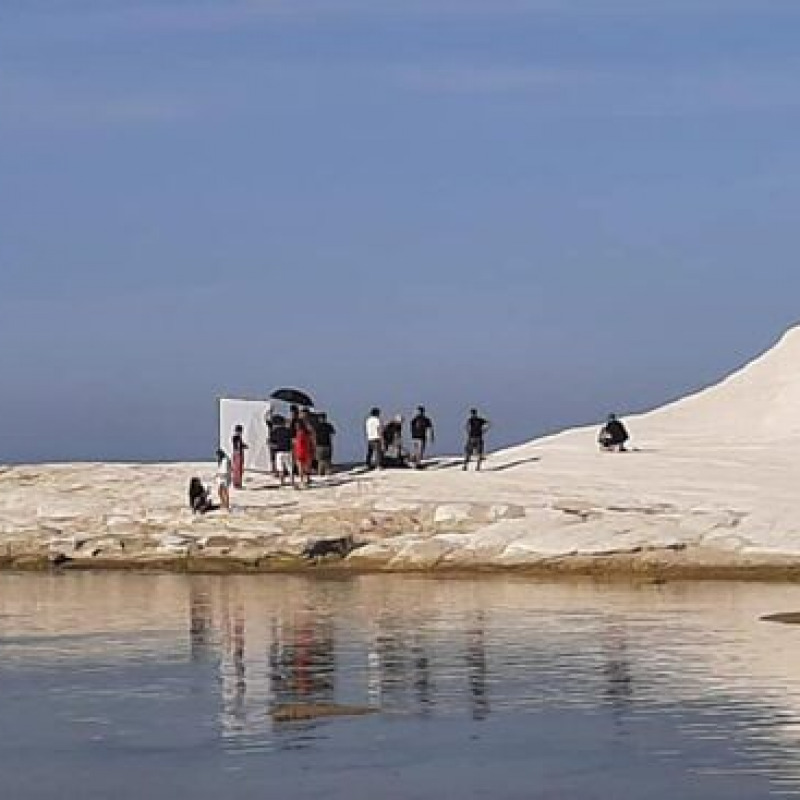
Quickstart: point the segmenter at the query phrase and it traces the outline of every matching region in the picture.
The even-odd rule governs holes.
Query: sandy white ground
[[[596,427],[569,431],[491,455],[480,475],[444,465],[432,470],[340,475],[310,491],[278,490],[268,477],[252,476],[245,490],[234,494],[235,512],[196,518],[185,510],[188,478],[196,473],[209,477],[214,468],[207,464],[126,465],[84,464],[8,467],[0,471],[0,554],[8,564],[36,558],[90,562],[234,558],[255,564],[277,558],[298,556],[310,541],[350,534],[361,545],[346,560],[354,566],[402,568],[524,566],[593,558],[674,554],[709,567],[728,564],[800,566],[800,329],[791,329],[772,350],[718,385],[656,411],[627,419],[635,450],[624,454],[599,453],[595,445]]]

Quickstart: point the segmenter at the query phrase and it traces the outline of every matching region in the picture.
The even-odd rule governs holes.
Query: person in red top
[[[233,453],[232,466],[232,483],[234,488],[239,489],[243,489],[243,483],[245,451],[249,446],[244,442],[242,425],[236,425],[232,439],[232,449]]]
[[[307,422],[301,419],[298,423],[293,441],[293,451],[295,463],[297,465],[299,480],[299,485],[310,485],[310,479],[314,455],[314,448],[312,432]]]

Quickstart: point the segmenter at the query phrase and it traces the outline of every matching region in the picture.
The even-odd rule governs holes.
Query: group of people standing
[[[320,476],[331,475],[333,468],[333,439],[337,432],[324,413],[291,405],[289,418],[268,411],[265,420],[268,432],[268,445],[273,474],[283,487],[288,480],[295,489],[310,486],[313,471]],[[379,407],[372,407],[365,421],[366,455],[365,463],[367,470],[403,467],[421,469],[429,446],[435,442],[434,424],[423,406],[419,406],[410,421],[411,450],[406,449],[404,439],[404,417],[399,413],[384,423]],[[189,494],[190,504],[195,513],[203,513],[219,508],[230,509],[230,488],[242,489],[244,476],[246,444],[242,425],[235,425],[231,441],[232,458],[222,449],[217,449],[217,468],[215,480],[220,505],[215,504],[200,478],[191,478]],[[492,424],[473,407],[464,425],[465,441],[462,469],[466,472],[474,456],[476,460],[476,470],[480,470],[485,456],[485,437]],[[597,436],[601,450],[625,452],[629,434],[624,423],[611,413]]]
[[[268,444],[273,475],[279,478],[281,486],[285,486],[287,479],[297,488],[310,485],[312,473],[316,470],[317,475],[325,476],[332,473],[333,441],[336,431],[325,412],[313,412],[309,409],[291,405],[289,419],[268,410],[266,420],[268,435]]]
[[[284,487],[288,481],[295,488],[309,487],[313,472],[324,477],[333,472],[333,441],[337,431],[325,413],[292,405],[288,418],[268,410],[265,419],[268,435],[268,446],[272,473]],[[384,424],[379,407],[372,408],[364,424],[367,444],[366,468],[373,469],[413,467],[421,470],[428,449],[435,441],[434,425],[424,406],[419,406],[415,415],[410,421],[411,450],[406,449],[404,438],[404,419],[399,413]],[[230,488],[242,489],[245,469],[245,456],[249,446],[245,440],[243,425],[235,425],[231,440],[231,457],[222,449],[217,450],[216,488],[219,498],[219,505],[214,504],[200,479],[193,479],[190,489],[190,504],[195,511],[204,513],[217,508],[230,509]],[[476,456],[476,469],[480,470],[485,452],[485,435],[491,426],[489,422],[472,409],[465,425],[464,471],[468,468],[472,458]]]
[[[268,433],[268,445],[272,475],[279,478],[281,487],[288,481],[297,489],[310,485],[313,471],[322,476],[332,474],[333,441],[336,431],[324,412],[313,412],[309,409],[291,405],[289,419],[268,410],[265,420]],[[190,487],[190,504],[193,510],[202,513],[219,508],[230,509],[230,488],[242,489],[245,469],[245,453],[250,448],[244,438],[243,425],[235,425],[231,439],[231,457],[222,449],[217,450],[217,466],[215,481],[220,503],[216,506],[198,478],[193,478]]]
[[[427,449],[435,440],[434,423],[427,414],[424,406],[418,406],[416,415],[410,420],[410,428],[412,448],[410,452],[405,449],[403,435],[403,418],[401,414],[396,415],[386,423],[382,421],[380,408],[373,407],[365,420],[365,433],[367,448],[365,464],[368,469],[381,469],[387,467],[412,467],[421,470]],[[485,435],[490,427],[489,421],[479,415],[477,409],[472,409],[465,425],[466,442],[463,469],[467,470],[472,456],[477,456],[476,469],[480,471],[485,452]]]

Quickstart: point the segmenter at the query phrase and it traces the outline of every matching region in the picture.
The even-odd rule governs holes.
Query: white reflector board
[[[245,469],[264,471],[272,471],[267,440],[268,436],[265,416],[271,405],[268,401],[231,399],[219,399],[219,445],[228,455],[232,455],[232,438],[235,425],[242,425],[244,442],[248,445],[245,455]]]

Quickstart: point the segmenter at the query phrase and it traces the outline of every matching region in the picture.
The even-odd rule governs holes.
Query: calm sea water
[[[453,580],[384,576],[326,579],[274,576],[193,576],[69,573],[61,575],[0,574],[0,799],[221,798],[621,798],[761,798],[800,793],[800,628],[758,621],[765,612],[800,610],[800,587],[729,584],[604,585],[491,578]],[[288,706],[310,715],[324,703],[372,708],[368,715],[279,721]]]

